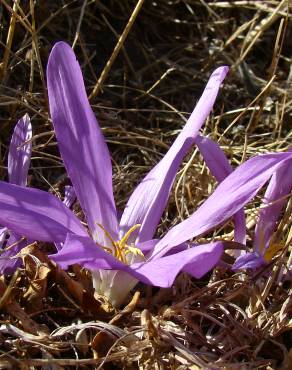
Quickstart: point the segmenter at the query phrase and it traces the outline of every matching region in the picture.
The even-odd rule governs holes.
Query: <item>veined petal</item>
[[[86,216],[89,227],[95,239],[103,244],[106,236],[97,228],[97,223],[102,224],[115,240],[117,236],[117,220],[112,188],[112,170],[111,161],[107,146],[97,121],[89,104],[80,67],[70,46],[63,42],[59,42],[53,48],[50,55],[47,70],[47,76],[50,110],[60,152],[67,171],[75,190],[77,197]]]
[[[254,250],[260,254],[264,254],[269,245],[271,238],[276,226],[277,221],[284,206],[287,201],[284,197],[292,191],[292,163],[289,162],[277,170],[272,176],[264,196],[263,203],[267,205],[260,211],[258,221],[256,225],[254,241]]]
[[[142,181],[134,191],[127,204],[121,219],[120,226],[122,234],[135,224],[142,224],[139,233],[139,241],[142,242],[152,239],[156,228],[166,205],[173,182],[180,164],[194,142],[194,138],[198,135],[199,130],[208,116],[212,108],[219,90],[219,88],[228,71],[228,67],[220,67],[213,72],[203,93],[197,105],[188,120],[185,126],[172,145],[164,157],[149,173]]]
[[[151,258],[158,258],[166,254],[171,248],[206,232],[230,218],[255,196],[261,187],[266,183],[273,173],[287,163],[292,160],[292,153],[276,153],[270,154],[260,155],[250,159],[241,165],[224,180],[218,186],[208,199],[204,202],[194,214],[170,230],[168,232],[153,249]]]
[[[227,176],[233,172],[233,169],[225,155],[217,143],[206,137],[199,136],[196,137],[195,142],[198,147],[203,158],[205,162],[211,173],[219,183],[223,181]],[[234,216],[234,237],[235,241],[244,244],[246,243],[246,226],[244,210],[240,209]]]
[[[26,240],[22,240],[21,236],[17,235],[18,234],[11,233],[9,238],[7,242],[7,245],[4,250],[0,248],[0,274],[8,274],[13,273],[16,269],[17,267],[21,265],[21,259],[19,258],[14,258],[22,248],[23,248],[27,245],[27,241]]]
[[[73,186],[68,185],[66,186],[65,187],[65,193],[63,203],[69,208],[71,207],[74,202],[76,198],[76,194]]]
[[[82,235],[88,235],[80,222],[77,218],[61,201],[51,194],[37,189],[27,188],[0,181],[0,224],[5,226],[16,233],[33,240],[60,242],[64,241],[68,232]]]
[[[31,141],[32,135],[32,129],[30,119],[28,115],[26,114],[19,120],[15,127],[11,140],[9,149],[8,160],[8,170],[9,182],[15,184],[22,186],[26,186],[28,170],[29,168],[32,149],[32,145]]]

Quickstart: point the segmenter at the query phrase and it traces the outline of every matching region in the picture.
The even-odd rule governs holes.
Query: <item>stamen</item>
[[[119,244],[123,246],[125,245],[128,240],[130,236],[134,231],[140,227],[141,227],[141,224],[137,224],[135,225],[128,230],[127,232],[120,241]]]
[[[144,260],[145,258],[145,257],[143,253],[139,248],[129,246],[125,246],[127,247],[127,250],[124,252],[126,256],[129,253],[133,253],[134,255],[143,257]]]
[[[126,258],[127,254],[131,253],[137,256],[145,257],[142,251],[138,248],[127,245],[127,242],[129,238],[134,231],[141,226],[141,224],[137,224],[130,228],[126,233],[121,240],[117,241],[114,241],[114,240],[110,234],[105,228],[102,224],[96,223],[103,231],[105,235],[109,240],[112,246],[112,248],[103,246],[99,244],[100,247],[106,251],[112,254],[118,259],[124,263],[128,263]]]
[[[98,223],[96,223],[103,231],[106,236],[109,239],[113,246],[115,246],[115,242],[112,238],[110,234],[105,228],[102,224]]]
[[[110,241],[114,250],[113,252],[114,252],[113,254],[116,258],[118,253],[118,248],[116,243],[113,239],[110,234],[105,228],[102,224],[98,223],[96,223],[103,231],[105,235]],[[102,246],[102,248],[108,251],[109,250],[111,250],[111,254],[112,252],[112,251],[110,248]]]

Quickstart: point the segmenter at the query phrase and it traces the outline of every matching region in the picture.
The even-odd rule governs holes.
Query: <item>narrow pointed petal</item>
[[[207,137],[203,137],[199,135],[195,140],[196,145],[197,145],[204,160],[211,173],[219,183],[223,181],[227,176],[233,172],[233,169],[225,155],[217,143]],[[244,210],[240,209],[234,216],[234,241],[244,244],[246,243],[246,226]]]
[[[256,195],[259,190],[269,179],[273,173],[292,160],[292,153],[278,153],[261,155],[250,159],[241,165],[222,182],[218,186],[208,199],[204,202],[194,214],[170,230],[153,249],[151,258],[158,258],[167,253],[171,248],[206,232],[221,224],[231,217]]]
[[[134,278],[146,284],[164,287],[170,287],[178,273],[185,268],[192,272],[192,276],[199,278],[204,275],[217,264],[223,252],[224,242],[216,242],[204,245],[199,245],[193,248],[188,249],[173,255],[166,256],[150,262],[134,263],[130,267],[121,262],[97,245],[89,238],[68,234],[64,247],[57,254],[49,256],[64,269],[73,264],[79,264],[93,271],[102,269],[109,270],[120,270],[126,272]]]
[[[19,235],[12,233],[11,233],[9,238],[7,242],[7,245],[4,250],[0,248],[0,274],[8,274],[13,273],[16,269],[18,267],[21,265],[21,260],[22,259],[14,257],[19,253],[19,251],[27,245],[27,241],[22,239]]]
[[[0,181],[0,224],[5,226],[16,233],[33,240],[60,242],[64,241],[68,232],[82,235],[88,235],[80,222],[77,218],[61,201],[51,194],[37,189],[27,188]]]
[[[264,254],[269,245],[273,233],[282,210],[287,201],[286,195],[290,193],[292,189],[292,164],[290,162],[275,172],[272,177],[265,193],[263,202],[266,206],[260,211],[258,220],[255,231],[254,250],[260,254]]]
[[[220,86],[228,71],[228,67],[220,67],[213,72],[203,93],[197,105],[188,120],[185,126],[164,157],[149,173],[142,181],[134,191],[127,204],[121,219],[120,226],[122,233],[126,232],[130,227],[136,224],[142,224],[139,233],[139,241],[143,242],[152,238],[158,223],[164,210],[178,169],[183,159],[190,149],[194,142],[195,137],[197,136],[201,127],[210,113],[214,104]]]
[[[50,111],[61,155],[81,206],[86,216],[89,227],[95,239],[102,243],[106,240],[104,234],[96,235],[97,223],[102,224],[115,240],[117,236],[117,220],[112,188],[112,170],[111,161],[106,143],[88,100],[80,67],[70,46],[63,42],[59,42],[54,47],[50,55],[47,70],[47,77]]]
[[[8,170],[9,182],[15,184],[22,186],[26,186],[27,180],[27,176],[30,163],[32,148],[31,137],[32,139],[32,129],[30,119],[28,115],[26,114],[19,120],[15,127],[11,140],[9,149],[8,160]]]

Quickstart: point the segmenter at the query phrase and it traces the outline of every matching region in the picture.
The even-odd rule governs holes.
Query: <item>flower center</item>
[[[104,226],[98,223],[97,224],[103,231],[105,235],[108,239],[110,241],[111,245],[110,247],[105,246],[101,246],[104,250],[110,253],[115,257],[124,263],[127,264],[127,256],[130,252],[133,255],[143,257],[141,258],[145,259],[145,257],[142,251],[138,248],[133,245],[128,245],[127,243],[129,238],[133,232],[141,226],[141,224],[137,224],[130,228],[120,240],[116,241],[114,240],[110,234],[105,228]]]

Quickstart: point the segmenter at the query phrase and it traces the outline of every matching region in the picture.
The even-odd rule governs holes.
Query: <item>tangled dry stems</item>
[[[216,108],[204,127],[204,133],[218,140],[234,167],[257,153],[287,150],[291,142],[291,16],[288,1],[210,1],[196,0],[174,1],[140,1],[136,19],[131,18],[136,3],[132,1],[84,1],[26,2],[1,0],[1,94],[0,98],[1,110],[1,178],[5,179],[8,142],[15,122],[25,113],[30,113],[34,129],[32,166],[30,172],[30,185],[51,191],[62,198],[64,184],[68,183],[57,148],[49,117],[44,73],[49,50],[56,41],[65,40],[73,44],[82,66],[92,104],[111,150],[114,170],[114,189],[118,207],[122,208],[135,185],[164,154],[194,105],[211,70],[222,64],[231,65],[231,71],[216,104]],[[286,268],[291,262],[291,200],[279,225],[277,236],[286,246],[268,267],[256,273],[235,273],[219,268],[199,282],[181,274],[172,289],[155,289],[140,285],[127,306],[116,312],[100,297],[94,298],[88,274],[76,267],[66,274],[49,262],[44,252],[51,246],[31,245],[24,256],[24,267],[11,277],[0,277],[0,368],[44,368],[49,365],[55,368],[196,369],[206,368],[239,369],[290,369],[292,361],[291,342],[291,281]],[[159,234],[186,217],[210,194],[216,185],[195,150],[185,159],[159,229]],[[250,246],[260,202],[258,197],[246,208]],[[207,235],[208,240],[218,237],[233,238],[230,223],[223,226],[218,233]],[[119,50],[113,55],[117,43]]]

